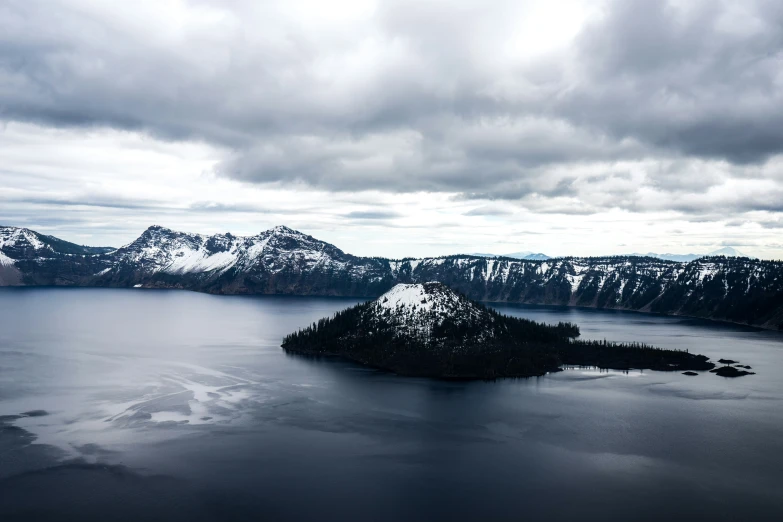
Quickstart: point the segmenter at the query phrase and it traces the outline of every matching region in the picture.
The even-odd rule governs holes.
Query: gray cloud
[[[737,227],[741,227],[745,225],[749,221],[737,220],[733,220],[725,223],[724,226],[732,228]]]
[[[778,229],[783,228],[783,220],[778,219],[778,220],[759,221],[758,224],[767,229]]]
[[[629,136],[649,145],[701,157],[726,159],[735,163],[759,162],[781,152],[783,144],[783,114],[773,108],[781,106],[783,98],[779,85],[783,54],[783,8],[779,2],[758,0],[743,3],[700,0],[685,3],[618,0],[610,4],[606,16],[581,34],[577,52],[583,63],[584,87],[573,90],[564,107],[583,124],[594,125],[618,137]]]
[[[294,209],[275,207],[268,205],[243,204],[233,203],[225,203],[209,201],[200,201],[189,204],[187,210],[196,212],[215,213],[259,213],[263,214],[294,215],[303,213],[305,211],[317,211],[313,208],[301,209],[303,208]]]
[[[484,205],[486,206],[477,207],[463,213],[463,215],[468,216],[506,216],[513,215],[513,211],[507,208],[493,205]]]
[[[0,7],[0,118],[58,127],[105,127],[142,131],[166,140],[202,140],[226,152],[216,167],[217,175],[248,183],[309,186],[330,191],[447,192],[464,199],[514,200],[524,208],[540,212],[587,214],[612,207],[635,211],[668,210],[701,216],[720,203],[737,212],[782,212],[777,189],[718,201],[709,190],[731,181],[760,177],[765,165],[783,152],[783,6],[775,0],[666,2],[615,0],[603,5],[603,15],[583,28],[570,47],[530,60],[499,57],[514,32],[520,2],[498,1],[489,9],[481,2],[381,1],[375,14],[340,31],[311,31],[272,7],[249,1],[200,0],[185,7],[210,16],[211,24],[172,33],[160,25],[161,14],[147,4],[86,12],[66,0],[45,3],[9,0]],[[194,204],[194,210],[210,211],[210,205]],[[664,194],[655,200],[641,190]],[[219,210],[264,212],[257,208]],[[779,190],[783,179],[772,177]]]
[[[28,205],[52,206],[57,207],[90,207],[108,209],[114,209],[137,210],[141,209],[150,210],[163,210],[169,208],[161,202],[157,202],[153,200],[135,199],[130,199],[111,197],[94,197],[81,195],[70,198],[64,197],[20,197],[0,198],[0,201]]]
[[[345,218],[351,219],[374,220],[381,220],[390,219],[401,216],[401,214],[394,211],[372,210],[366,210],[362,211],[353,211],[344,215]]]

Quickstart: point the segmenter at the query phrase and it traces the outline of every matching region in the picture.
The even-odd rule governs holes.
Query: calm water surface
[[[655,372],[612,372],[575,369],[540,378],[491,382],[457,383],[399,377],[337,360],[314,360],[285,355],[278,345],[285,334],[357,301],[348,299],[213,296],[177,291],[81,289],[1,289],[0,294],[0,520],[514,520],[782,520],[783,505],[783,334],[698,321],[630,313],[497,305],[502,312],[548,322],[567,320],[580,324],[584,338],[636,341],[734,359],[753,366],[758,375],[732,380],[705,373],[697,377]]]

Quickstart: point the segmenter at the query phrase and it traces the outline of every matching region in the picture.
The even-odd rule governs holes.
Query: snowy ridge
[[[147,273],[161,272],[178,275],[224,270],[237,262],[239,257],[237,245],[234,237],[229,235],[206,236],[176,232],[160,227],[150,227],[140,238],[118,250],[121,263],[134,264],[144,268]]]
[[[254,236],[236,236],[229,234],[219,234],[211,236],[183,233],[156,226],[148,229],[140,238],[118,250],[121,264],[143,267],[145,274],[192,275],[218,276],[232,269],[240,271],[258,269],[279,273],[294,264],[304,270],[312,270],[319,266],[337,270],[346,269],[346,263],[340,258],[349,257],[330,245],[283,226],[279,226]]]
[[[378,298],[377,302],[379,308],[386,309],[395,310],[399,308],[417,308],[423,311],[428,311],[442,304],[427,293],[423,284],[399,284]],[[429,301],[426,297],[430,297]]]
[[[14,227],[0,227],[0,251],[10,258],[16,260],[50,258],[60,256],[81,256],[105,254],[115,249],[99,247],[87,247],[64,241],[52,236],[43,235],[29,229]]]
[[[721,256],[700,258],[687,264],[651,258],[620,256],[597,258],[562,258],[543,261],[517,260],[468,256],[450,256],[442,258],[418,260],[417,269],[411,272],[409,281],[441,281],[475,299],[493,302],[513,302],[563,305],[632,310],[720,319],[775,328],[783,327],[783,262]]]
[[[544,284],[556,279],[563,279],[568,282],[572,293],[576,292],[581,286],[584,280],[594,283],[594,278],[598,278],[601,286],[615,274],[623,280],[623,275],[638,275],[672,281],[687,272],[686,268],[692,265],[704,267],[705,274],[715,272],[707,267],[715,265],[706,260],[700,260],[689,265],[653,260],[647,260],[643,262],[618,261],[618,258],[571,258],[551,259],[539,262],[528,260],[515,260],[491,258],[456,257],[416,260],[416,266],[420,266],[422,271],[443,265],[459,271],[467,281],[482,280],[487,283],[505,283],[510,279],[528,276],[540,278],[539,284]]]
[[[26,228],[6,227],[0,227],[0,251],[8,249],[31,249],[37,251],[50,248],[38,239],[37,235],[32,231]]]
[[[329,244],[287,227],[278,226],[253,236],[237,236],[230,234],[205,235],[179,232],[159,226],[151,226],[139,238],[110,254],[111,262],[110,271],[106,266],[96,263],[92,272],[93,284],[111,286],[157,288],[185,288],[217,293],[273,293],[307,295],[366,295],[369,287],[375,296],[386,290],[395,277],[387,260],[352,256]],[[401,262],[397,269],[409,273],[411,269],[409,263]]]

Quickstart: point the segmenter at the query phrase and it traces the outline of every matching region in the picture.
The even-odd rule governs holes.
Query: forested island
[[[339,312],[285,337],[281,345],[287,352],[315,356],[337,356],[404,375],[456,379],[486,379],[539,376],[560,370],[562,366],[590,366],[609,369],[650,369],[664,371],[706,371],[715,367],[706,356],[675,350],[665,350],[638,343],[629,344],[579,340],[579,327],[571,323],[550,325],[504,315],[456,292],[441,283],[432,282],[421,284],[399,284],[377,299]]]

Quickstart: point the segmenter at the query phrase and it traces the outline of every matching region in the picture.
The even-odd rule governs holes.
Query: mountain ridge
[[[538,253],[530,251],[522,251],[499,255],[498,254],[482,253],[470,253],[465,255],[492,258],[507,258],[527,260],[544,260],[551,259],[551,257],[545,254],[538,252]]]
[[[659,254],[652,252],[644,254],[637,253],[629,254],[633,256],[648,257],[653,257],[667,260],[687,263],[703,257],[713,257],[722,255],[728,257],[751,257],[730,246],[727,246],[710,252],[706,254],[675,254],[669,253]]]
[[[330,244],[290,228],[279,226],[249,237],[226,234],[205,235],[179,232],[160,226],[151,226],[132,242],[115,250],[75,254],[42,239],[40,234],[10,227],[0,227],[0,286],[72,286],[174,288],[221,294],[272,294],[377,297],[396,284],[440,281],[478,301],[574,306],[637,311],[706,318],[776,329],[783,328],[783,262],[744,258],[708,257],[684,263],[649,257],[620,256],[555,258],[546,260],[525,260],[459,255],[425,258],[391,259],[353,256]]]

